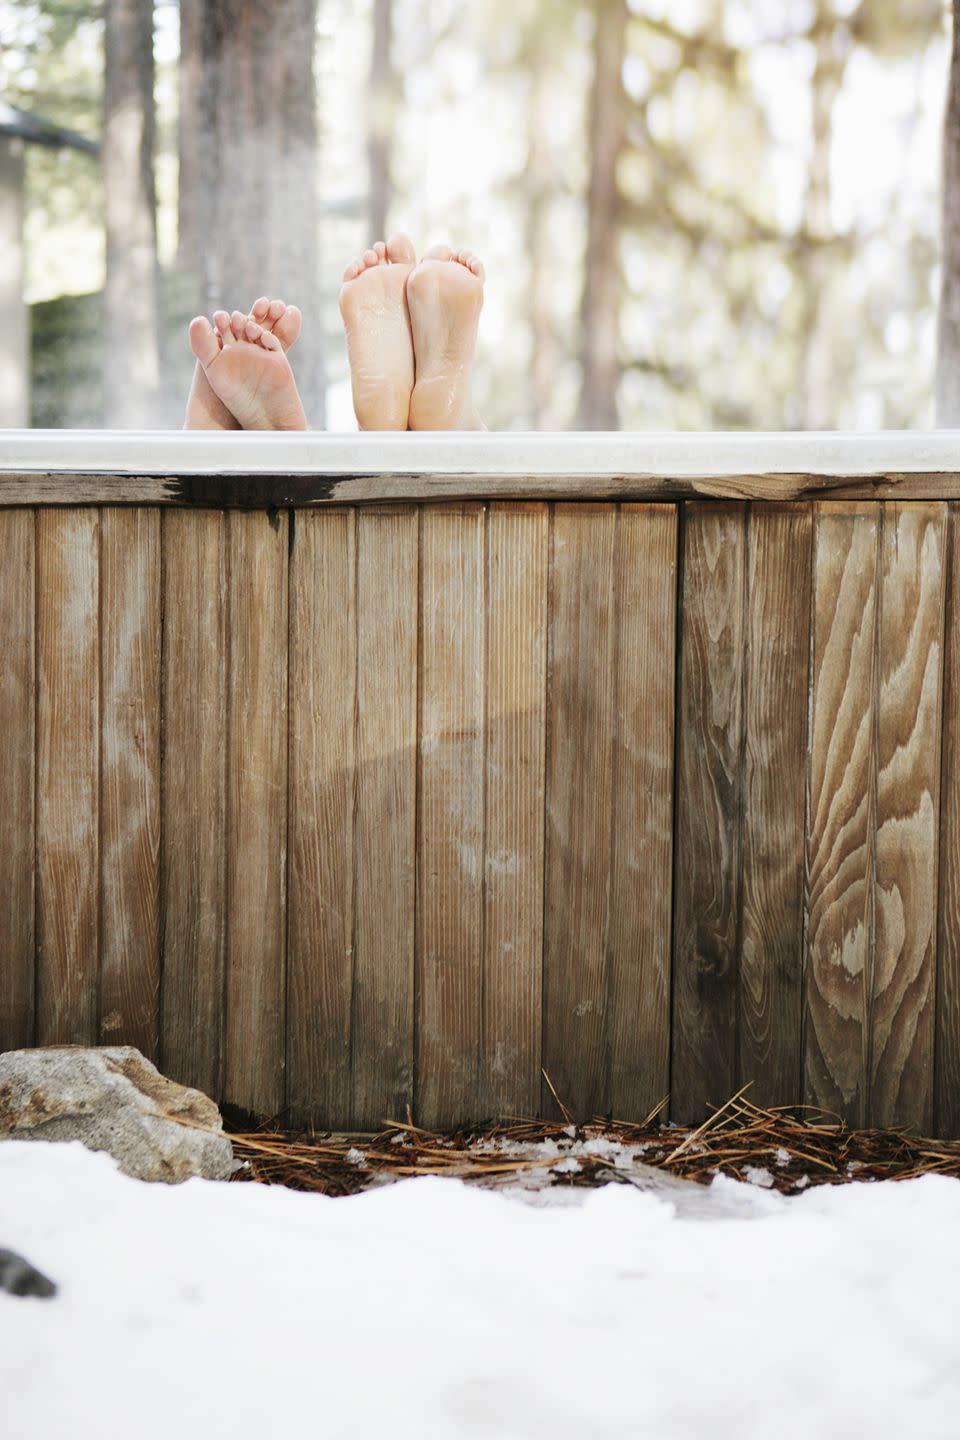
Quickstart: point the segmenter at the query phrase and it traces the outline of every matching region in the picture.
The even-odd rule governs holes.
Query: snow
[[[767,1168],[746,1164],[743,1169],[743,1174],[746,1181],[751,1184],[765,1188],[771,1188],[774,1184],[774,1177]]]
[[[486,1190],[451,1179],[408,1179],[344,1200],[252,1184],[145,1185],[119,1174],[111,1160],[73,1144],[0,1142],[0,1245],[16,1249],[61,1285],[56,1300],[0,1297],[0,1400],[5,1435],[53,1440],[90,1434],[216,1440],[250,1434],[437,1440],[490,1436],[490,1440],[589,1440],[636,1435],[702,1440],[703,1435],[829,1439],[862,1435],[954,1440],[960,1403],[960,1353],[956,1297],[960,1287],[960,1182],[942,1177],[812,1188],[793,1198],[718,1176],[708,1189],[674,1182],[660,1192],[617,1180],[598,1189]]]

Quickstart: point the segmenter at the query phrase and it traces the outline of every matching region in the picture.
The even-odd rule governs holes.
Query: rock
[[[57,1286],[21,1256],[9,1250],[0,1249],[0,1289],[15,1296],[45,1298],[49,1298],[57,1294]]]
[[[187,1088],[164,1077],[137,1049],[130,1047],[52,1047],[0,1053],[0,1139],[79,1140],[90,1149],[110,1152],[126,1175],[145,1180],[175,1183],[192,1176],[226,1180],[237,1167],[229,1139],[223,1134],[221,1116],[214,1102],[198,1090]]]

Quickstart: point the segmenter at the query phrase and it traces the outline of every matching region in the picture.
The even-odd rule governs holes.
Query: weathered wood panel
[[[485,795],[483,1018],[479,1112],[486,1116],[535,1115],[539,1109],[544,879],[544,764],[549,516],[546,507],[493,505],[489,511],[486,586],[487,662]]]
[[[159,867],[160,813],[161,569],[159,511],[118,509],[101,511],[101,892],[102,896],[100,1030],[101,1043],[112,1043],[118,1035],[153,1060],[158,1059],[160,1016]]]
[[[812,513],[809,506],[752,505],[747,532],[747,592],[744,642],[744,702],[742,882],[739,952],[739,1050],[737,1086],[749,1083],[748,1099],[761,1106],[800,1102],[805,788],[811,589]]]
[[[615,626],[614,601],[616,513],[614,506],[558,505],[553,518],[548,667],[548,719],[546,806],[546,899],[544,949],[543,1065],[561,1102],[579,1119],[605,1112],[610,1106],[610,1057],[608,1039],[608,930],[611,854],[612,752],[615,723]],[[546,1114],[557,1116],[556,1105],[545,1083],[541,1100]]]
[[[163,747],[161,817],[161,913],[163,944],[161,1031],[161,1055],[164,1071],[172,1077],[219,1097],[222,1093],[223,1005],[226,895],[227,611],[226,523],[222,513],[192,514],[171,512],[163,516]]]
[[[351,1016],[352,1124],[355,1128],[379,1128],[385,1119],[403,1119],[413,1102],[416,833],[418,583],[419,520],[415,510],[368,511],[358,515],[356,800],[353,1003]]]
[[[874,1125],[910,1124],[929,1134],[933,1120],[934,1009],[943,611],[945,568],[945,508],[937,505],[886,505],[882,513],[881,574],[878,655],[877,799],[871,1030],[870,1119]]]
[[[342,510],[315,515],[296,514],[291,579],[289,813],[291,854],[287,969],[288,1005],[286,1040],[288,1124],[319,1126],[342,1125],[351,1110],[351,1012],[353,985],[355,708],[356,704],[356,518],[354,512]]]
[[[177,465],[165,466],[152,436],[153,453],[138,473],[126,473],[131,457],[124,453],[124,471],[0,469],[0,506],[119,505],[269,510],[292,505],[298,509],[405,503],[540,502],[682,503],[688,500],[803,502],[834,500],[944,501],[960,497],[960,471],[951,460],[943,470],[901,471],[874,452],[858,472],[825,473],[822,452],[811,467],[777,472],[751,462],[747,448],[720,458],[720,441],[744,444],[747,436],[684,436],[682,446],[710,446],[695,466],[689,451],[669,466],[661,437],[616,436],[612,452],[605,436],[584,436],[591,448],[578,474],[558,462],[556,453],[533,464],[523,462],[522,450],[548,437],[512,434],[511,473],[504,473],[503,451],[494,455],[490,469],[463,470],[463,442],[474,443],[479,437],[453,436],[454,450],[439,450],[440,435],[429,435],[430,452],[414,452],[415,438],[404,436],[388,470],[379,471],[372,450],[361,451],[367,473],[357,475],[358,451],[351,437],[325,436],[323,466],[307,472],[298,468],[307,458],[314,463],[318,451],[301,449],[304,437],[273,433],[268,457],[261,450],[259,466],[238,474],[236,452],[217,454],[205,444],[201,463],[214,467],[205,472],[177,474]],[[294,440],[290,467],[278,466],[286,440]],[[644,465],[646,439],[658,447],[646,455],[662,467]],[[792,438],[823,447],[821,436],[805,435]],[[838,440],[876,443],[875,437],[843,436]],[[553,437],[568,448],[574,436]],[[335,457],[338,438],[347,446]],[[927,447],[936,433],[923,437]],[[617,446],[630,445],[629,456]]]
[[[288,556],[288,515],[230,515],[229,519],[229,654],[228,687],[226,1032],[224,1097],[261,1117],[279,1114],[284,1100],[286,903]]]
[[[944,618],[944,662],[942,724],[936,1015],[935,1020],[935,1134],[952,1137],[960,1136],[960,547],[960,506],[950,504],[947,523],[947,555]]]
[[[876,626],[880,509],[874,505],[823,505],[816,508],[814,553],[812,694],[806,880],[808,906],[805,972],[804,1101],[826,1107],[853,1124],[864,1124],[867,1116],[872,906],[871,885],[876,817],[875,766],[876,718]]]
[[[0,908],[4,923],[0,928],[0,1051],[34,1044],[35,1004],[35,720],[36,698],[35,653],[35,515],[30,509],[0,512],[0,681],[0,733],[4,738],[4,754],[0,772]]]
[[[612,781],[612,843],[609,923],[610,1101],[615,1117],[642,1120],[669,1092],[673,781],[675,682],[677,512],[674,506],[624,506],[620,513],[614,584],[614,604],[618,629]]]
[[[97,511],[82,508],[66,512],[43,511],[38,520],[37,574],[38,684],[37,711],[38,792],[37,805],[37,1034],[39,1044],[96,1043],[98,1030],[99,968],[99,517]]]
[[[682,528],[682,594],[677,763],[671,1117],[683,1123],[702,1120],[706,1101],[718,1105],[736,1089],[739,992],[738,929],[742,835],[742,756],[746,513],[743,505],[694,504],[685,505]]]
[[[420,772],[419,785],[416,1098],[419,1121],[428,1126],[452,1125],[477,1114],[482,1005],[484,792],[485,657],[484,550],[485,514],[481,505],[426,509],[422,516],[421,599]]]
[[[6,746],[0,805],[11,820],[0,837],[0,1043],[120,1041],[156,1053],[167,1072],[264,1116],[282,1113],[291,1125],[376,1127],[411,1104],[427,1125],[556,1108],[541,1066],[573,1113],[640,1118],[673,1086],[673,1118],[695,1119],[748,1080],[761,1103],[819,1103],[851,1120],[957,1133],[960,1117],[960,786],[957,514],[940,504],[714,502],[671,505],[501,503],[313,510],[296,516],[126,509],[0,512],[6,578],[0,577],[0,715]]]

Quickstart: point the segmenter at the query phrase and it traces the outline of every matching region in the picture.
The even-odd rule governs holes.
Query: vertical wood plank
[[[678,507],[672,505],[624,505],[620,510],[615,581],[617,639],[616,725],[613,754],[613,843],[609,933],[609,984],[612,1108],[616,1117],[637,1120],[649,1113],[669,1092],[670,1014],[670,944],[672,901],[672,849]]]
[[[868,1086],[868,1012],[870,989],[871,885],[875,815],[875,646],[879,511],[877,505],[823,502],[815,510],[812,718],[809,761],[806,879],[807,933],[805,952],[804,1101],[836,1112],[851,1124],[865,1124]]]
[[[354,511],[330,510],[322,513],[296,511],[291,576],[289,807],[291,851],[287,975],[287,1105],[291,1125],[341,1126],[351,1107],[350,1052],[353,969],[354,868],[353,863],[356,673],[356,536]]]
[[[540,1107],[541,1077],[542,967],[546,626],[549,514],[546,505],[491,504],[488,525],[487,578],[487,722],[485,796],[483,1033],[479,1109],[484,1116],[535,1115]]]
[[[671,1118],[685,1124],[703,1119],[705,1101],[718,1106],[734,1091],[737,1072],[738,975],[737,950],[740,891],[742,771],[741,757],[746,506],[695,502],[684,506],[680,690],[678,724],[672,1083]]]
[[[478,1114],[478,1056],[481,1018],[484,708],[484,509],[478,504],[426,508],[422,514],[421,607],[421,696],[420,739],[416,1087],[418,1120],[429,1127],[459,1124]]]
[[[548,723],[543,1065],[562,1103],[579,1119],[605,1112],[609,1108],[608,981],[607,949],[611,843],[612,759],[615,696],[613,591],[616,514],[614,505],[559,504],[553,516],[550,639],[548,662]],[[541,1099],[546,1114],[558,1114],[546,1084]]]
[[[98,624],[99,576],[99,520],[97,510],[85,507],[67,510],[41,510],[38,519],[38,694],[37,899],[38,943],[37,1032],[39,1044],[71,1043],[94,1044],[97,1039],[99,948],[99,647]]]
[[[101,511],[101,689],[102,693],[101,856],[102,911],[100,1037],[102,1043],[129,1042],[154,1061],[158,1058],[160,965],[159,932],[160,685],[160,516],[157,510],[106,508]]]
[[[942,723],[936,1019],[935,1030],[935,1103],[934,1126],[936,1135],[952,1138],[960,1135],[960,547],[960,505],[951,501],[948,511]]]
[[[357,513],[357,671],[355,932],[352,1017],[352,1126],[358,1129],[379,1128],[385,1119],[404,1118],[413,1101],[416,832],[416,754],[419,521],[415,508],[407,507],[395,511],[372,509]]]
[[[259,1117],[277,1116],[284,1104],[287,791],[288,518],[285,512],[272,514],[232,512],[229,516],[229,660],[228,683],[226,1035],[224,1097]]]
[[[879,622],[879,683],[874,958],[872,983],[870,1124],[883,1126],[906,1125],[929,1135],[933,1121],[935,959],[944,566],[946,507],[939,504],[887,504],[883,507],[881,600]]]
[[[163,745],[161,811],[161,913],[163,944],[161,1051],[163,1070],[174,1079],[221,1097],[225,914],[225,859],[226,849],[225,760],[227,744],[226,687],[226,520],[221,512],[168,510],[162,517],[163,579]]]
[[[803,926],[803,869],[813,516],[807,504],[753,504],[749,514],[743,793],[743,878],[740,959],[739,1085],[750,1082],[749,1100],[762,1106],[800,1102]]]
[[[35,1001],[35,863],[36,849],[34,816],[36,679],[35,672],[35,518],[33,510],[0,510],[0,657],[0,733],[4,738],[4,756],[0,771],[0,909],[4,921],[0,929],[0,1050],[27,1047],[34,1043]]]

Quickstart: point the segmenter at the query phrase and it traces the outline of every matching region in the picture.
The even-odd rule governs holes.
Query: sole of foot
[[[197,317],[190,324],[189,335],[191,346],[213,391],[243,430],[303,430],[308,427],[291,368],[279,338],[256,321],[238,312],[216,311],[213,327],[205,317]]]
[[[413,244],[407,236],[399,233],[387,241],[379,241],[345,270],[339,300],[346,335],[354,408],[360,430],[404,430],[408,429],[410,401],[414,383],[413,343],[405,296],[407,282],[416,260]]]
[[[198,360],[195,368],[187,403],[184,429],[238,430],[243,427],[215,392]],[[258,324],[263,330],[276,336],[284,352],[288,351],[299,337],[302,326],[301,311],[295,306],[287,306],[283,301],[260,297],[251,308],[248,318]]]
[[[483,302],[484,267],[473,252],[437,246],[430,249],[408,277],[406,292],[415,352],[415,383],[410,403],[409,428],[415,430],[482,429],[471,399],[471,379],[479,317]]]

